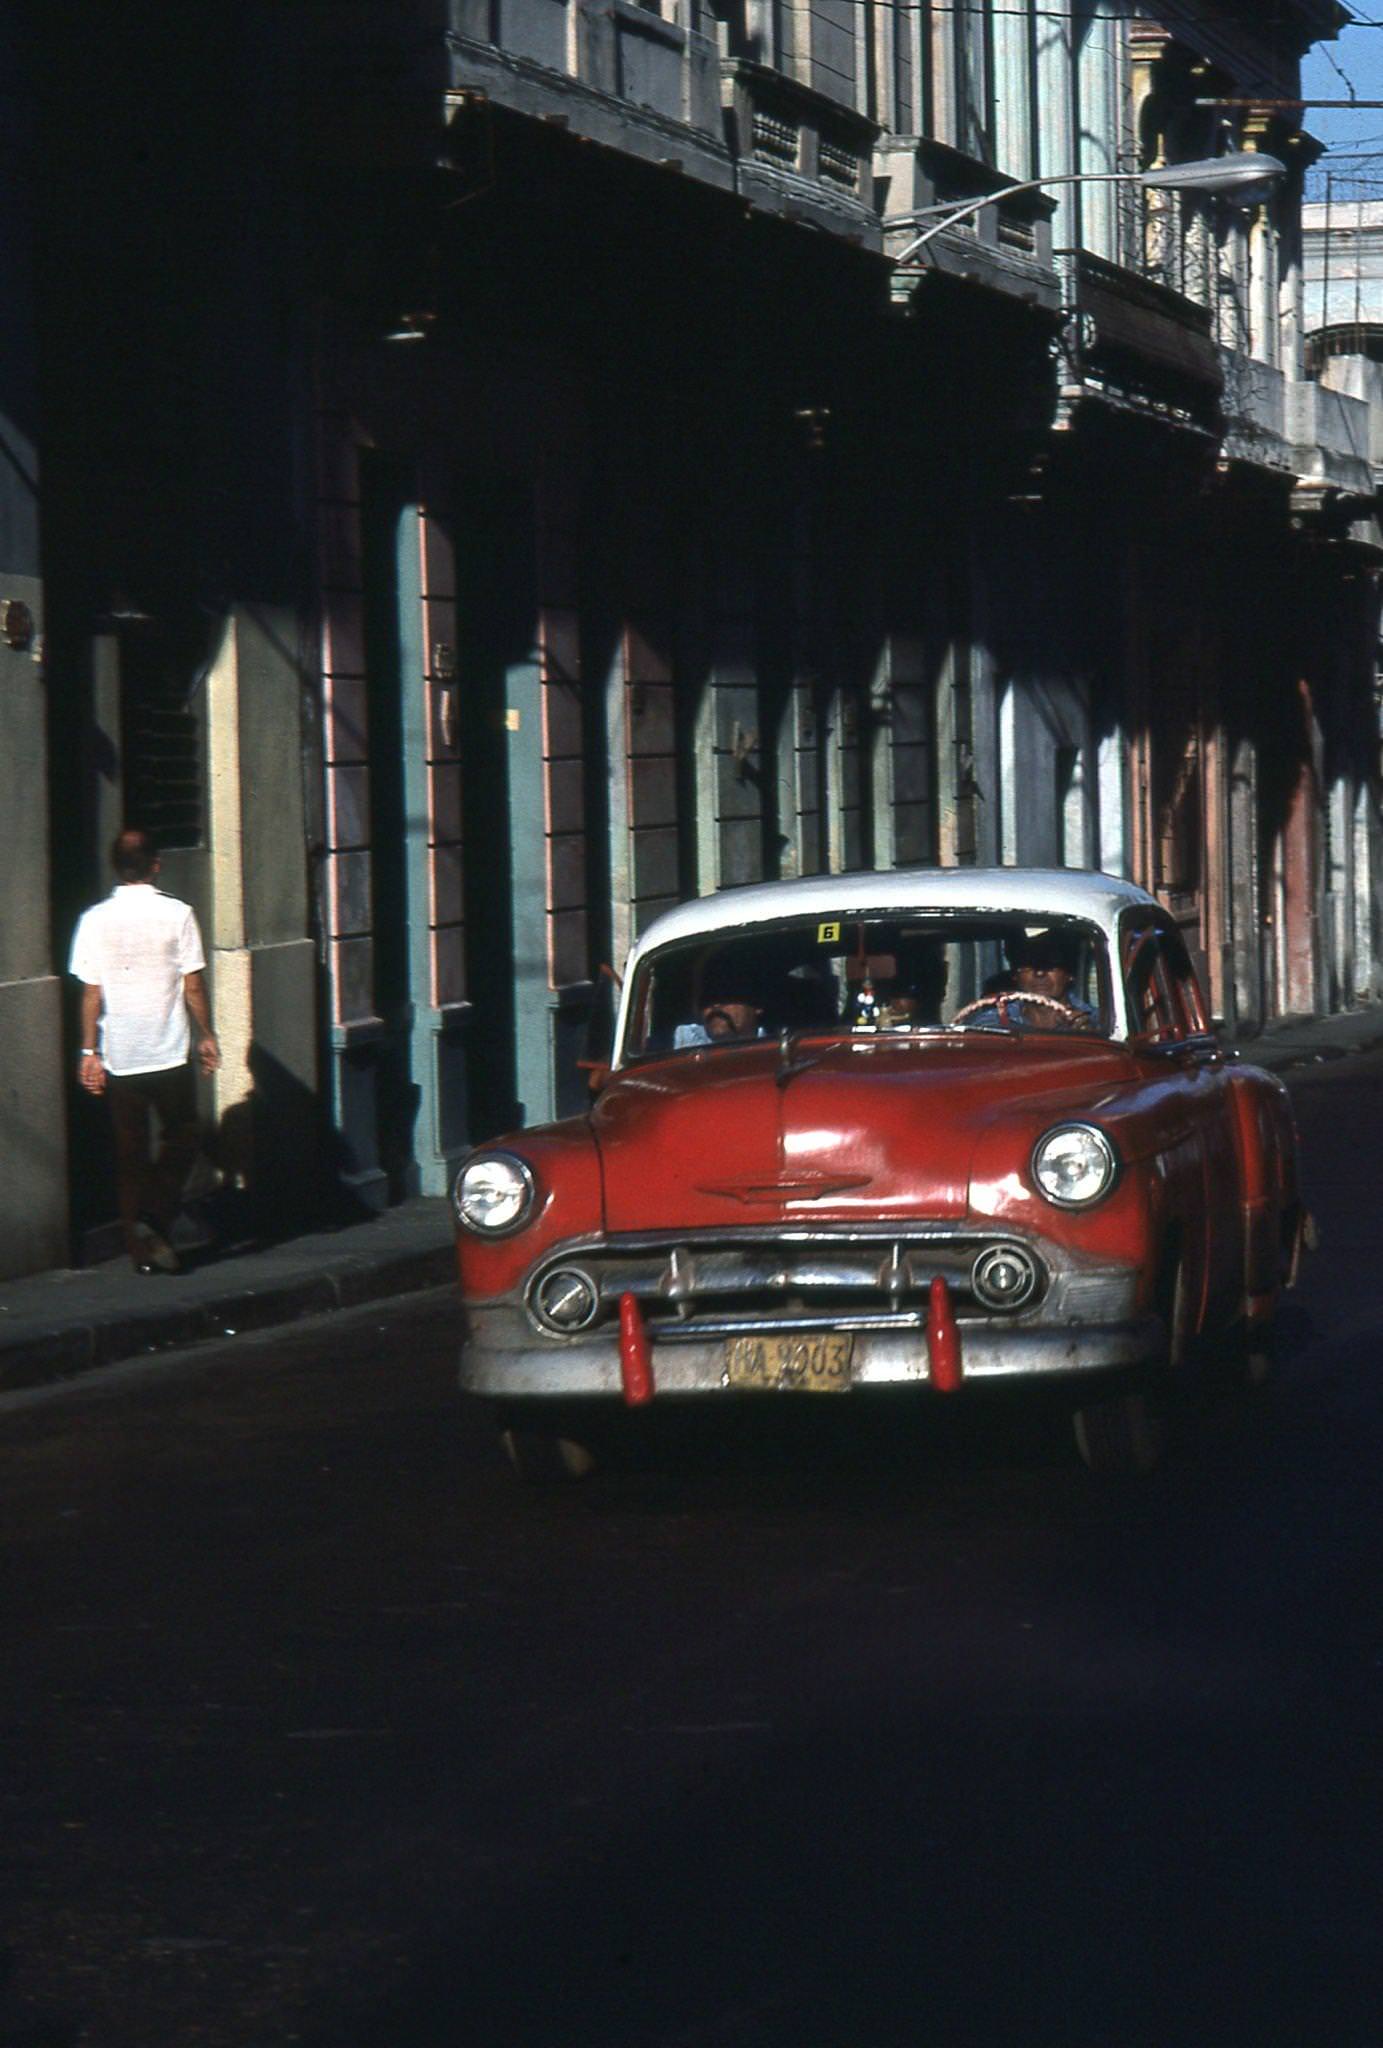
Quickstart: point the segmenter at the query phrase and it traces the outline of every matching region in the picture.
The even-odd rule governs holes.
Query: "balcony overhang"
[[[1298,479],[1290,494],[1291,526],[1315,542],[1333,544],[1374,565],[1383,559],[1383,525],[1379,525],[1383,509],[1383,493],[1346,491],[1316,478]]]
[[[873,146],[880,132],[878,124],[837,100],[787,76],[776,68],[744,59],[730,59],[721,64],[721,93],[727,121],[733,137],[738,194],[759,211],[834,231],[875,251],[881,247],[881,230],[873,205]]]
[[[1041,189],[1007,194],[935,236],[917,262],[898,266],[893,275],[893,297],[898,304],[910,307],[924,303],[929,280],[939,276],[1000,292],[1055,317],[1061,313],[1061,284],[1053,268],[1050,223],[1057,201]],[[972,202],[1010,182],[990,167],[931,137],[881,135],[874,153],[874,173],[882,213],[901,217],[912,211]],[[906,225],[889,230],[884,237],[885,254],[898,254],[916,239],[916,228]]]
[[[1087,400],[1127,412],[1140,413],[1206,436],[1218,437],[1221,430],[1222,369],[1209,312],[1176,292],[1082,250],[1063,252],[1060,259],[1066,301],[1064,398],[1068,404]]]
[[[1213,392],[1221,389],[1221,365],[1209,311],[1167,287],[1104,260],[1084,250],[1072,252],[1073,310],[1086,329],[1081,344],[1086,355],[1135,362]]]
[[[685,175],[728,193],[735,189],[735,167],[719,130],[713,51],[691,47],[705,39],[684,37],[681,49],[647,38],[651,53],[664,63],[668,76],[658,105],[652,88],[645,103],[619,97],[602,85],[563,72],[528,55],[454,33],[450,42],[451,80],[445,97],[449,117],[480,99],[570,134],[575,139]],[[685,118],[677,71],[697,66],[704,77],[699,121]]]

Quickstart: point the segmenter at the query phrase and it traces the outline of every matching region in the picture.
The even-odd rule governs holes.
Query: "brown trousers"
[[[182,1191],[199,1146],[200,1130],[197,1118],[195,1081],[192,1066],[185,1064],[174,1068],[123,1076],[108,1074],[105,1092],[110,1105],[115,1151],[119,1210],[127,1251],[137,1257],[136,1224],[143,1219],[166,1235],[180,1206]],[[151,1114],[157,1115],[161,1138],[156,1156],[152,1149]]]

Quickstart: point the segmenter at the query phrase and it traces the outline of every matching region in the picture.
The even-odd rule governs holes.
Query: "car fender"
[[[584,1116],[513,1134],[478,1148],[466,1161],[488,1152],[507,1152],[525,1161],[534,1176],[536,1199],[527,1222],[508,1234],[487,1239],[457,1222],[456,1247],[461,1290],[467,1299],[490,1299],[513,1291],[537,1257],[559,1240],[598,1233],[604,1225],[600,1160],[589,1118]]]
[[[1234,1137],[1239,1169],[1243,1224],[1245,1312],[1253,1319],[1261,1319],[1287,1278],[1293,1261],[1300,1208],[1295,1125],[1286,1088],[1276,1076],[1249,1066],[1235,1068],[1229,1077]]]

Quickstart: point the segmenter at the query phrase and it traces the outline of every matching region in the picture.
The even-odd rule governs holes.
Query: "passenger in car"
[[[701,993],[699,1019],[676,1026],[673,1039],[674,1050],[764,1036],[763,1006],[742,963],[726,961],[712,963],[704,978]]]

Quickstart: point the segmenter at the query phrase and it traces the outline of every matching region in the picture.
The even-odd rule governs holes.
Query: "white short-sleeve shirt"
[[[182,977],[205,967],[201,935],[191,906],[156,889],[150,882],[118,885],[107,899],[83,913],[74,935],[69,970],[85,983],[101,986],[103,1001],[99,1047],[105,1067],[115,1076],[160,1071],[186,1062],[191,1034]]]

